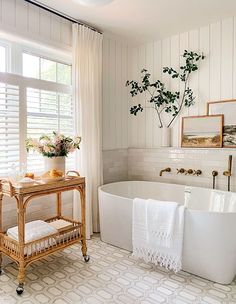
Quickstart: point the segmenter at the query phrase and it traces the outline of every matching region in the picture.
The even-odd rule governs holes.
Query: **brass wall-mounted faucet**
[[[228,190],[229,192],[231,187],[230,182],[232,174],[232,155],[229,155],[228,162],[228,170],[223,172],[223,175],[228,177]]]
[[[171,172],[171,168],[169,167],[166,168],[161,170],[159,174],[160,178],[162,176],[163,172]]]

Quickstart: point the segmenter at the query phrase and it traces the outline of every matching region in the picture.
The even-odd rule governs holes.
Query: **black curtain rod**
[[[89,28],[90,29],[101,34],[103,33],[99,31],[99,30],[85,23],[79,21],[69,16],[62,13],[61,12],[54,9],[38,2],[39,1],[29,0],[24,0],[24,1],[40,8],[53,14],[58,16],[71,22],[76,23],[80,25],[82,25]]]

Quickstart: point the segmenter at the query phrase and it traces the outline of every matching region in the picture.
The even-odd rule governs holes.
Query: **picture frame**
[[[222,114],[224,115],[223,136],[223,147],[226,148],[236,148],[236,99],[228,99],[230,100],[212,101],[208,102],[207,105],[207,114],[210,115]]]
[[[181,145],[181,147],[188,148],[221,148],[223,143],[223,127],[224,117],[221,113],[220,115],[214,115],[194,116],[182,117]]]

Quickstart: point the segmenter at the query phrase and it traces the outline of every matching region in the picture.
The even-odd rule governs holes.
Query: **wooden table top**
[[[58,190],[66,191],[66,189],[70,190],[70,188],[74,188],[80,185],[84,185],[85,183],[85,178],[83,177],[72,176],[68,176],[64,179],[59,181],[45,182],[41,180],[36,180],[34,185],[27,186],[23,186],[15,182],[11,182],[4,180],[1,181],[2,191],[2,193],[9,196],[20,195],[28,195],[37,193],[41,192],[45,192],[49,191]]]

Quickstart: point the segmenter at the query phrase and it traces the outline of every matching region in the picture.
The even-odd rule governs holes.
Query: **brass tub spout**
[[[159,174],[160,178],[162,176],[163,172],[171,172],[171,168],[169,166],[168,168],[162,169]]]

